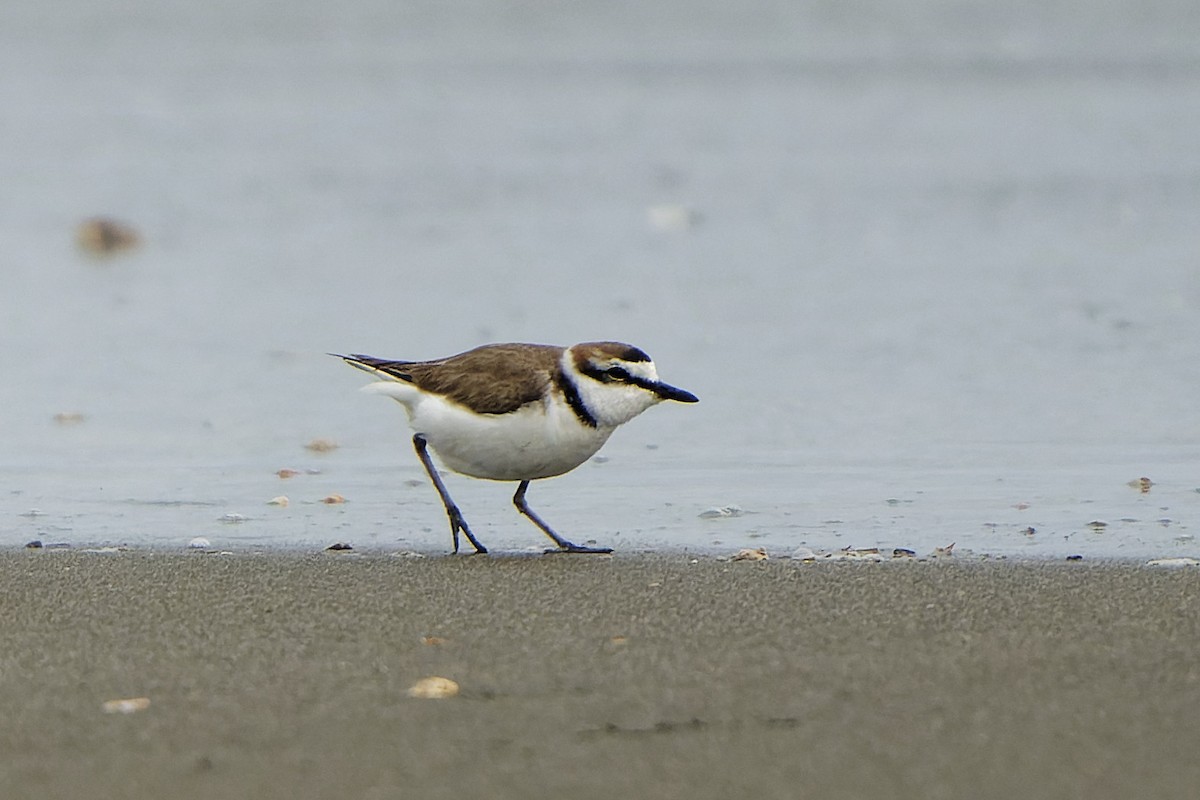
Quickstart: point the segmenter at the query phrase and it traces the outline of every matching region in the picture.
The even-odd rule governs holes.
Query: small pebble
[[[321,502],[328,505],[341,504],[346,502],[345,498],[341,495],[335,493],[322,498]]]
[[[282,468],[275,473],[281,479],[289,479],[301,473],[297,470],[288,468]]]
[[[81,424],[86,418],[82,413],[74,412],[59,412],[52,417],[57,424],[67,426]]]
[[[207,549],[211,547],[211,544],[209,540],[203,537],[194,537],[188,542],[187,547],[190,549]]]
[[[40,540],[33,540],[26,543],[25,547],[29,549],[39,549],[43,548],[43,542]]]
[[[304,448],[316,453],[327,453],[337,449],[339,445],[334,440],[326,438],[316,438],[306,444]]]
[[[94,217],[84,221],[77,227],[76,240],[81,249],[93,255],[108,255],[135,247],[140,241],[140,236],[134,227],[126,223],[108,217]]]
[[[273,498],[267,502],[267,504],[276,506],[285,507],[289,505],[289,498],[281,495]]]
[[[342,542],[336,542],[325,549],[328,551],[349,551],[353,550],[352,545]]]

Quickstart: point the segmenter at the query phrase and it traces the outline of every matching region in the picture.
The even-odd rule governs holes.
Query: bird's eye
[[[607,377],[608,380],[619,381],[626,381],[630,378],[630,374],[625,368],[618,366],[613,366],[604,371],[604,373]]]

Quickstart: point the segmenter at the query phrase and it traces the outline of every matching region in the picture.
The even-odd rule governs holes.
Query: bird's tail
[[[388,360],[365,355],[357,354],[346,355],[330,353],[334,357],[340,358],[350,365],[373,375],[382,380],[391,382],[398,381],[411,382],[412,378],[404,368],[416,362]]]
[[[377,381],[362,387],[361,391],[373,394],[379,394],[393,398],[411,410],[412,406],[420,397],[420,393],[412,383],[412,377],[404,369],[415,362],[386,360],[359,354],[344,355],[330,354],[342,359],[347,363],[376,377]]]

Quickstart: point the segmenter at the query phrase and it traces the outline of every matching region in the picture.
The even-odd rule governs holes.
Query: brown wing
[[[511,344],[494,344],[482,346],[448,358],[423,362],[391,361],[356,355],[352,359],[381,372],[413,384],[423,391],[443,396],[478,413],[499,414],[511,412],[528,403],[540,400],[553,378],[564,348],[547,345]]]

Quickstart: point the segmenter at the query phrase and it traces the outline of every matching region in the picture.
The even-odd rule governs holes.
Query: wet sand
[[[0,554],[0,797],[523,798],[1190,797],[1200,782],[1200,629],[1200,572],[1121,565],[988,563],[733,563],[675,554],[528,558],[158,554],[10,551]],[[434,674],[456,680],[462,692],[449,700],[412,699],[405,692],[415,681]],[[149,697],[150,707],[128,715],[103,711],[108,699]]]

